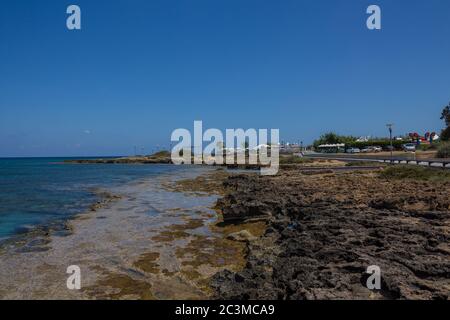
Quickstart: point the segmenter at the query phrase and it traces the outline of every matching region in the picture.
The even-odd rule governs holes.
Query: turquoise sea
[[[36,226],[44,225],[59,219],[65,219],[75,214],[82,212],[96,200],[96,194],[94,190],[98,188],[106,188],[121,184],[136,179],[153,176],[180,169],[176,166],[168,165],[94,164],[67,164],[62,161],[68,158],[0,158],[0,240],[16,234],[25,232]]]

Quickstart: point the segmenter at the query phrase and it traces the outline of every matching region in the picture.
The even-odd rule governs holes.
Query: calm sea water
[[[53,220],[69,217],[86,209],[96,198],[93,189],[118,185],[136,179],[151,176],[179,169],[174,166],[163,165],[95,164],[62,164],[63,158],[0,158],[0,239],[6,238],[14,234],[23,232],[37,225],[44,225]]]

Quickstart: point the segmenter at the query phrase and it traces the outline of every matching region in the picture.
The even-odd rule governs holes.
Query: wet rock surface
[[[378,172],[344,172],[326,173],[309,176],[294,170],[283,170],[276,176],[259,176],[248,174],[229,177],[223,184],[229,193],[217,202],[222,211],[224,221],[241,222],[257,218],[266,220],[267,228],[264,235],[258,239],[247,243],[247,264],[241,272],[222,271],[213,277],[212,282],[216,298],[225,299],[449,299],[450,281],[450,182],[443,181],[388,180],[380,177]],[[366,268],[372,264],[381,268],[381,290],[369,290],[366,286],[367,277]]]

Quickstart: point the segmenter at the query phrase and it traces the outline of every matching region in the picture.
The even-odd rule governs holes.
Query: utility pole
[[[392,129],[394,124],[388,124],[386,125],[389,131],[390,137],[390,148],[391,164],[393,160],[393,150],[392,133]]]

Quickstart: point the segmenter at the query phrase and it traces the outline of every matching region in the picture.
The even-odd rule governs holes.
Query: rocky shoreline
[[[146,156],[125,157],[109,158],[80,159],[70,159],[63,162],[66,164],[136,164],[173,164],[170,154],[166,152],[162,152],[157,154]],[[258,164],[250,164],[225,164],[217,165],[217,167],[225,167],[228,169],[251,170],[259,170],[262,166]],[[205,163],[198,165],[205,165]]]
[[[281,170],[277,176],[258,176],[251,173],[228,177],[223,184],[226,194],[216,203],[226,223],[237,225],[252,220],[263,220],[268,225],[262,237],[252,237],[247,243],[246,266],[240,272],[221,271],[212,278],[211,284],[218,299],[449,299],[450,281],[450,179],[391,179],[378,170],[342,172],[327,170],[306,173],[291,167]],[[382,280],[382,290],[368,290],[365,285],[367,277],[366,268],[374,264],[381,268]],[[440,172],[434,172],[433,176],[442,177]]]
[[[64,163],[71,164],[172,164],[170,157],[153,157],[149,156],[147,157],[130,157],[108,158],[86,159],[75,159],[65,160]]]

